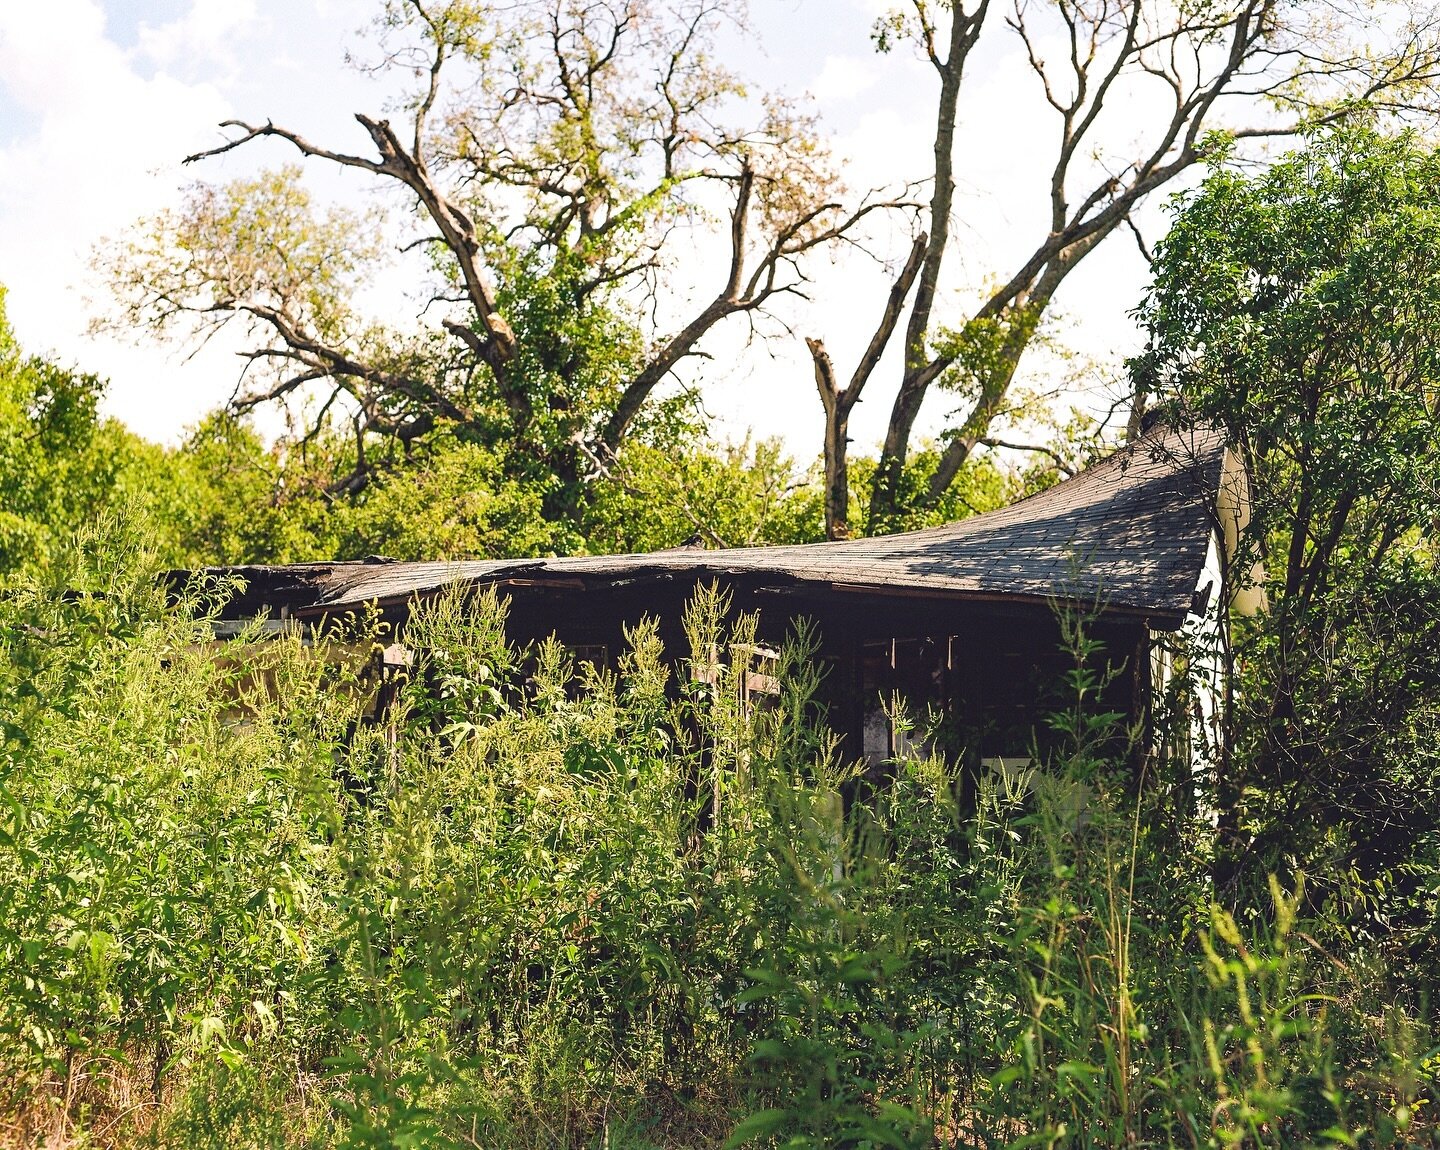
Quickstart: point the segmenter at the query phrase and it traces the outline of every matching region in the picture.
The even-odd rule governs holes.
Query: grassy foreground
[[[940,760],[895,762],[892,782],[846,812],[840,796],[852,779],[816,715],[816,675],[803,632],[784,654],[779,704],[754,715],[740,709],[738,659],[716,687],[688,685],[687,652],[663,652],[652,627],[638,627],[618,676],[574,666],[557,646],[518,654],[503,642],[503,604],[447,598],[423,612],[406,640],[423,655],[388,726],[357,723],[368,690],[357,658],[377,636],[365,627],[316,647],[291,639],[214,645],[205,618],[226,588],[197,586],[180,606],[165,608],[141,547],[94,539],[42,584],[13,587],[0,606],[0,1146],[338,1147],[342,1146],[627,1147],[754,1145],[851,1147],[1432,1145],[1437,1084],[1427,978],[1409,964],[1401,936],[1361,937],[1303,898],[1294,874],[1257,905],[1211,905],[1209,824],[1191,814],[1189,779],[1134,778],[1106,757],[1116,726],[1078,705],[1054,717],[1066,749],[1017,791],[984,786],[972,810]],[[746,641],[755,624],[702,594],[686,619],[697,651]],[[1096,685],[1081,635],[1069,693],[1080,700]]]

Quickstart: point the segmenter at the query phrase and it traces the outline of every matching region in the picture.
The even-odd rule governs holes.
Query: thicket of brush
[[[732,663],[716,686],[691,682],[686,651],[662,651],[652,627],[640,626],[616,676],[574,665],[558,646],[517,654],[503,642],[503,604],[446,597],[419,614],[406,639],[421,654],[389,723],[364,724],[366,628],[308,647],[297,636],[213,644],[207,617],[227,589],[196,586],[167,608],[140,548],[112,537],[0,602],[0,1143],[191,1147],[466,1146],[1273,1146],[1430,1144],[1436,1084],[1425,984],[1295,890],[1275,881],[1263,906],[1212,905],[1209,823],[1190,814],[1189,780],[1135,776],[1111,758],[1117,719],[1089,712],[1099,654],[1073,626],[1072,708],[1054,717],[1066,750],[1018,784],[985,786],[970,810],[955,771],[938,760],[896,761],[892,783],[846,810],[848,771],[820,722],[805,633],[785,651],[777,703],[747,715]],[[717,595],[700,595],[686,620],[696,650],[727,649],[754,633]]]

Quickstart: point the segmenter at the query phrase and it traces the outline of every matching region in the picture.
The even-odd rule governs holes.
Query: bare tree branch
[[[985,436],[978,439],[977,444],[992,448],[998,448],[1039,454],[1049,458],[1057,470],[1067,477],[1073,476],[1077,471],[1055,450],[1044,445],[1020,443],[1010,441],[991,436]]]
[[[1417,96],[1432,101],[1440,67],[1440,25],[1433,19],[1416,22],[1385,53],[1368,37],[1363,50],[1333,50],[1323,36],[1347,25],[1341,15],[1283,6],[1276,0],[1237,0],[1224,7],[1178,8],[1147,0],[1063,0],[1041,6],[1017,0],[1005,24],[1019,38],[1044,100],[1060,120],[1049,189],[1050,231],[971,315],[970,330],[997,323],[1000,343],[986,354],[987,366],[931,481],[928,503],[939,500],[998,415],[1038,318],[1072,270],[1119,226],[1134,229],[1131,215],[1141,201],[1205,157],[1205,133],[1216,127],[1220,102],[1265,99],[1292,112],[1287,120],[1223,125],[1232,140],[1279,138],[1368,109],[1413,105]],[[911,434],[930,385],[958,363],[954,349],[931,350],[931,298],[923,274],[907,333],[908,355],[883,448],[868,524],[875,531],[893,522]],[[1084,158],[1091,167],[1107,111],[1134,97],[1140,84],[1159,85],[1161,121],[1129,161],[1115,164],[1080,197],[1071,197]],[[937,209],[941,184],[949,179],[955,122],[943,88],[936,134]],[[1064,42],[1064,62],[1047,62],[1040,47],[1046,35]],[[957,9],[950,35],[971,19]],[[1036,20],[1050,18],[1054,27],[1042,33]]]
[[[846,387],[839,389],[831,358],[819,339],[807,338],[806,342],[813,359],[816,381],[825,415],[823,458],[825,472],[824,509],[827,538],[838,539],[849,537],[851,529],[848,519],[849,480],[848,475],[848,418],[879,362],[895,330],[903,308],[929,247],[929,238],[923,231],[913,242],[909,258],[891,288],[879,322]]]

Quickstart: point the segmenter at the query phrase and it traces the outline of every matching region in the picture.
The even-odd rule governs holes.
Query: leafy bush
[[[818,717],[814,636],[800,627],[782,657],[780,696],[753,708],[740,690],[756,625],[713,590],[699,595],[685,618],[693,650],[677,660],[642,623],[615,673],[577,662],[556,643],[521,652],[505,643],[503,601],[449,594],[419,610],[405,637],[419,661],[377,715],[374,646],[392,640],[373,619],[317,637],[294,631],[215,643],[208,620],[229,589],[200,580],[167,604],[142,541],[115,524],[0,605],[0,1109],[8,1142],[132,1146],[894,1146],[1424,1144],[1436,1082],[1422,1015],[1382,1004],[1389,974],[1368,949],[1321,952],[1322,926],[1298,921],[1296,893],[1275,886],[1266,914],[1237,918],[1210,907],[1203,861],[1181,854],[1163,788],[1116,763],[1117,722],[1078,703],[1095,694],[1094,648],[1072,627],[1074,707],[1055,717],[1061,751],[1028,778],[984,781],[972,810],[955,768],[938,759],[896,761],[893,783],[865,803],[843,801],[851,775]]]

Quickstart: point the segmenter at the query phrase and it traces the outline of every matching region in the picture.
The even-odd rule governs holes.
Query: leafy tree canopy
[[[1356,114],[1433,111],[1440,50],[1433,19],[1399,5],[1340,0],[1322,6],[1251,0],[1176,5],[1137,0],[1009,6],[906,0],[880,19],[874,40],[885,52],[906,44],[928,61],[936,85],[916,100],[935,126],[928,188],[849,189],[811,110],[779,92],[752,89],[722,60],[723,35],[744,24],[743,0],[519,0],[504,4],[433,0],[390,0],[379,8],[368,66],[391,81],[386,115],[359,112],[356,143],[317,141],[270,120],[225,123],[226,138],[191,161],[274,140],[307,162],[364,174],[377,208],[365,215],[315,208],[293,167],[194,191],[185,204],[100,256],[118,302],[117,329],[203,339],[221,325],[242,330],[247,366],[235,407],[288,404],[312,435],[343,428],[356,440],[351,471],[331,480],[337,491],[366,484],[379,464],[441,430],[495,453],[508,477],[539,484],[545,515],[578,525],[587,488],[654,419],[657,403],[695,382],[712,333],[791,334],[790,303],[806,294],[818,255],[849,245],[880,243],[868,223],[898,211],[918,225],[892,257],[898,271],[859,361],[840,371],[817,336],[808,339],[823,413],[827,535],[893,529],[944,504],[971,455],[991,447],[1014,411],[1013,383],[1059,289],[1092,250],[1128,226],[1143,200],[1205,159],[1219,129],[1235,140],[1265,140]],[[986,290],[956,310],[941,272],[956,216],[955,134],[969,104],[963,76],[972,52],[1004,35],[1030,70],[1033,94],[1054,116],[1045,173],[1034,184],[1036,215],[1015,263],[988,269]],[[851,511],[848,418],[895,339],[902,341],[901,369],[864,517]],[[418,313],[414,322],[374,323],[357,304],[384,259],[400,259]],[[934,465],[924,458],[916,423],[932,387],[958,401]]]
[[[231,124],[232,139],[209,155],[267,136],[285,141],[304,157],[361,170],[403,194],[412,217],[317,210],[293,166],[218,186],[198,184],[180,209],[161,215],[100,259],[120,305],[109,321],[120,329],[205,338],[221,327],[243,328],[248,367],[235,407],[299,401],[294,411],[312,435],[337,426],[353,432],[352,472],[337,477],[335,488],[359,488],[383,461],[439,430],[488,450],[509,476],[539,483],[546,514],[576,519],[582,487],[608,467],[625,442],[653,433],[674,371],[718,325],[743,319],[753,326],[804,284],[807,257],[844,239],[873,211],[896,204],[874,196],[853,201],[808,117],[779,95],[748,92],[718,58],[716,36],[744,15],[738,2],[577,4],[569,0],[524,0],[519,4],[387,3],[376,21],[377,70],[395,76],[403,91],[391,120],[358,115],[375,155],[336,151],[272,124]],[[411,259],[422,323],[402,330],[367,321],[354,302],[382,264],[374,237],[384,234]],[[693,302],[670,282],[718,217],[726,237]]]
[[[1430,793],[1440,767],[1434,751],[1440,666],[1440,557],[1434,538],[1440,519],[1440,164],[1440,156],[1412,133],[1387,136],[1360,124],[1321,134],[1259,176],[1218,161],[1202,186],[1178,200],[1174,228],[1159,248],[1154,283],[1139,312],[1150,346],[1131,365],[1141,399],[1169,405],[1173,417],[1216,422],[1227,429],[1249,464],[1254,494],[1253,529],[1239,569],[1263,560],[1271,612],[1240,636],[1239,742],[1219,795],[1240,852],[1274,865],[1277,852],[1332,835],[1349,858],[1406,851],[1434,826],[1434,809],[1407,796]]]
[[[67,369],[51,361],[22,353],[5,314],[5,291],[0,286],[0,577],[44,562],[59,541],[106,502],[118,469],[117,450],[127,434],[116,425],[99,420],[96,409],[104,386],[95,376]]]

